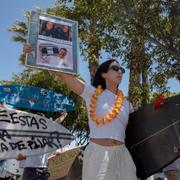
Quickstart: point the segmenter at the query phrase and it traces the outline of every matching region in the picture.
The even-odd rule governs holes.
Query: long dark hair
[[[47,24],[49,21],[40,20],[40,26],[41,24],[40,29],[40,33],[44,32],[42,31],[48,31],[46,30],[50,31],[54,31],[53,30],[55,26],[54,22],[53,25],[52,29],[48,30],[47,28]]]
[[[108,60],[102,63],[98,68],[95,74],[95,76],[92,84],[94,87],[98,87],[96,86],[101,85],[103,89],[106,89],[106,84],[105,80],[102,76],[102,73],[106,73],[108,71],[109,67],[112,62],[117,62],[118,64],[118,61],[114,59],[109,59],[111,60]]]

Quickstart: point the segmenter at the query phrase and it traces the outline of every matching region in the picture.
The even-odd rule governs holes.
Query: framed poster
[[[28,53],[26,59],[26,64],[27,66],[55,71],[59,71],[76,74],[78,70],[78,45],[77,38],[78,26],[77,22],[59,17],[53,16],[34,11],[31,12],[29,27],[29,36],[28,40],[32,48],[31,53]]]

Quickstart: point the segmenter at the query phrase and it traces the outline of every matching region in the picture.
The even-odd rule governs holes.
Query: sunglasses
[[[108,70],[113,69],[111,70],[117,71],[121,70],[121,71],[124,75],[125,71],[125,69],[119,66],[115,65],[111,66]]]

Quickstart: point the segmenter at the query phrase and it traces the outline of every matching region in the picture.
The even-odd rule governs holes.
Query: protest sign
[[[77,73],[78,67],[77,58],[78,60],[78,50],[77,35],[78,27],[77,22],[67,19],[60,17],[52,16],[35,11],[31,12],[29,27],[29,42],[32,47],[32,52],[27,55],[26,61],[26,65],[28,66],[55,71],[61,71],[71,73]]]
[[[78,146],[78,147],[68,149],[63,151],[57,155],[52,155],[54,156],[49,157],[48,162],[48,168],[51,175],[51,180],[54,180],[59,179],[68,175],[68,173],[74,161],[79,153],[82,146]]]
[[[21,111],[17,110],[13,110],[5,108],[0,108],[0,159],[16,158],[18,154],[21,154],[27,156],[35,155],[40,154],[45,154],[43,153],[54,151],[70,143],[74,138],[72,134],[64,127],[58,123],[39,115],[34,114]]]

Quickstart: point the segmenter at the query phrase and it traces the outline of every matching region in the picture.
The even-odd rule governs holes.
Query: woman
[[[124,142],[125,138],[125,130],[128,122],[129,114],[133,109],[128,101],[124,97],[122,91],[118,90],[118,87],[122,79],[122,75],[124,72],[124,70],[116,60],[112,59],[101,64],[97,70],[94,80],[93,85],[88,85],[83,82],[77,78],[73,75],[64,73],[59,73],[55,72],[55,74],[63,80],[70,89],[80,96],[85,100],[88,113],[89,124],[90,130],[90,141],[86,148],[84,153],[83,168],[83,180],[137,180],[136,173],[136,168],[130,154],[125,146]],[[25,52],[30,52],[30,47],[26,46],[24,47]]]
[[[45,36],[56,38],[56,33],[54,25],[54,23],[50,21],[42,21],[41,19],[42,26],[40,26],[39,34]]]

